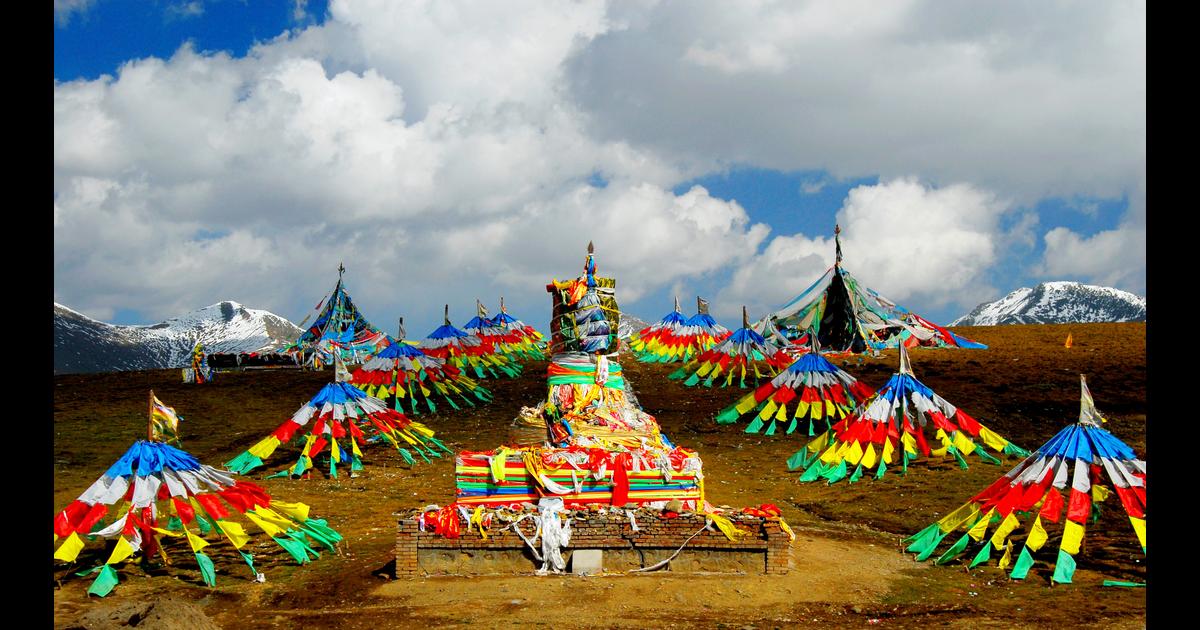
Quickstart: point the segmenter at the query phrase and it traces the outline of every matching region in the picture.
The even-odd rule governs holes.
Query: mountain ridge
[[[265,310],[251,309],[235,301],[225,300],[151,325],[119,325],[98,321],[62,304],[54,303],[54,373],[85,373],[186,367],[190,363],[191,351],[197,342],[201,342],[207,352],[256,352],[277,349],[296,339],[301,331],[287,319]]]
[[[1146,321],[1146,298],[1114,288],[1069,281],[1051,281],[1040,283],[1034,287],[1021,287],[994,301],[981,303],[970,312],[951,322],[950,326],[984,326],[1016,324],[1078,323]]]

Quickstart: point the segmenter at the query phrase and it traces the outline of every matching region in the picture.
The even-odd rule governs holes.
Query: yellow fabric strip
[[[185,530],[187,538],[193,552],[197,552],[210,544],[209,542],[200,537],[193,534],[189,531]]]
[[[1060,549],[1067,552],[1068,554],[1075,555],[1079,552],[1080,546],[1085,530],[1084,526],[1069,520],[1066,521]]]
[[[267,519],[263,518],[251,511],[247,511],[244,515],[248,518],[267,534],[273,537],[279,534],[286,532],[286,529],[279,526]]]
[[[1001,451],[1008,445],[1008,441],[998,435],[986,427],[982,426],[979,435],[980,439],[990,448],[997,451]]]
[[[1003,547],[1005,539],[1019,525],[1019,521],[1016,517],[1014,513],[1009,513],[997,528],[990,540],[995,549],[999,550]]]
[[[72,532],[58,548],[53,557],[64,562],[73,562],[84,547],[84,541],[78,536],[76,532]]]
[[[1144,551],[1146,546],[1146,521],[1143,519],[1134,517],[1130,517],[1130,521],[1134,529],[1140,544]]]
[[[219,526],[234,547],[239,549],[249,541],[250,537],[244,530],[241,524],[232,521],[224,520],[216,520]]]
[[[302,503],[289,503],[273,499],[271,502],[271,508],[288,516],[297,521],[302,522],[308,519],[309,511],[309,506]]]
[[[127,539],[122,534],[119,538],[110,556],[105,564],[115,564],[128,558],[134,553],[134,549]]]
[[[1048,534],[1042,523],[1039,515],[1036,517],[1026,541],[1026,546],[1032,551],[1037,551],[1043,546],[1048,539]]]
[[[967,532],[970,537],[977,542],[983,540],[990,522],[991,518],[995,511],[993,507],[973,526]]]
[[[265,459],[269,457],[280,444],[279,439],[272,435],[257,443],[248,450],[249,453],[260,459]]]

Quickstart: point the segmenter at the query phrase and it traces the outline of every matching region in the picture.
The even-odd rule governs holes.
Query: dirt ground
[[[325,553],[309,566],[295,566],[271,540],[250,544],[266,583],[257,583],[228,545],[214,544],[206,550],[217,564],[217,587],[206,588],[185,547],[174,553],[176,566],[145,569],[133,562],[120,566],[121,582],[103,601],[85,595],[90,580],[72,574],[101,562],[102,545],[92,543],[74,567],[57,567],[53,576],[56,627],[97,627],[93,620],[117,616],[133,602],[168,599],[190,604],[222,628],[319,627],[368,628],[398,625],[552,625],[560,627],[783,627],[806,623],[829,626],[1043,627],[1057,625],[1143,628],[1146,624],[1146,589],[1102,588],[1103,579],[1146,582],[1144,557],[1128,522],[1114,500],[1107,503],[1099,523],[1088,528],[1073,585],[1050,585],[1047,565],[1037,564],[1026,581],[1011,581],[993,564],[968,571],[956,563],[939,568],[902,553],[900,541],[951,510],[1017,463],[1011,458],[999,466],[973,462],[965,472],[952,463],[916,463],[908,472],[851,484],[798,484],[784,460],[804,444],[805,435],[746,435],[743,424],[718,426],[711,417],[741,394],[736,388],[688,388],[665,377],[677,366],[641,365],[627,355],[621,362],[643,405],[674,442],[701,452],[709,502],[738,507],[775,503],[796,532],[794,569],[788,576],[651,574],[636,575],[451,577],[391,580],[396,511],[454,501],[453,458],[407,467],[396,453],[380,446],[366,450],[367,472],[359,478],[253,479],[280,500],[304,502],[346,537],[339,554]],[[1145,324],[1079,324],[961,328],[955,330],[990,346],[984,351],[918,350],[910,352],[916,376],[948,400],[1021,446],[1033,450],[1078,416],[1078,374],[1085,373],[1098,408],[1111,420],[1106,427],[1146,459]],[[331,373],[261,371],[223,374],[211,386],[182,385],[178,370],[55,376],[54,500],[58,510],[75,498],[145,431],[148,388],[185,417],[183,447],[207,464],[219,466],[276,427],[331,378]],[[543,398],[545,363],[529,363],[522,378],[487,382],[497,400],[475,410],[420,416],[452,450],[482,450],[501,445],[518,410]],[[881,387],[897,365],[895,350],[880,357],[836,361],[872,387]],[[284,446],[261,470],[272,473],[293,462],[297,450]],[[145,617],[137,627],[164,627]],[[1075,347],[1062,347],[1069,331]]]

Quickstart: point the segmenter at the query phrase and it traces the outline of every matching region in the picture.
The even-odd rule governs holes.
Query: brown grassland
[[[217,587],[205,587],[186,546],[171,547],[174,567],[120,566],[121,584],[103,601],[85,595],[90,580],[72,573],[102,562],[103,545],[92,543],[74,567],[56,567],[53,577],[55,626],[72,627],[98,608],[164,597],[190,602],[221,627],[331,627],[364,628],[428,625],[602,627],[704,626],[709,627],[865,626],[1042,627],[1058,625],[1142,628],[1146,623],[1146,589],[1102,588],[1103,579],[1146,582],[1144,556],[1115,496],[1104,504],[1099,523],[1088,528],[1073,585],[1050,585],[1054,538],[1025,581],[1010,581],[994,562],[968,571],[958,560],[944,567],[917,562],[901,551],[900,541],[959,505],[1018,462],[1013,458],[998,467],[973,459],[967,471],[950,462],[917,462],[905,476],[891,470],[882,481],[865,477],[853,485],[798,484],[784,463],[807,437],[746,435],[743,424],[718,426],[711,417],[739,396],[737,388],[688,388],[665,377],[677,366],[640,364],[627,356],[621,361],[643,405],[675,443],[701,452],[709,502],[738,507],[776,503],[795,532],[794,567],[788,576],[653,574],[644,575],[447,577],[392,580],[389,576],[397,511],[454,501],[453,457],[407,467],[396,453],[378,445],[366,450],[367,470],[359,478],[315,476],[310,480],[253,479],[283,501],[303,501],[347,538],[339,550],[301,568],[267,539],[250,542],[266,583],[256,583],[228,545],[216,543],[206,550],[217,564]],[[987,425],[1027,449],[1033,450],[1078,416],[1079,373],[1085,373],[1098,408],[1110,419],[1106,428],[1146,459],[1146,324],[1077,324],[962,328],[956,330],[991,347],[985,351],[915,350],[911,354],[916,377]],[[274,429],[331,378],[331,372],[265,371],[223,374],[210,386],[183,385],[176,370],[54,377],[54,505],[60,510],[87,488],[134,440],[145,436],[148,388],[187,418],[181,432],[185,450],[217,467]],[[544,363],[529,363],[521,378],[486,382],[496,401],[473,410],[420,416],[452,450],[484,450],[502,444],[517,410],[544,397]],[[882,357],[836,361],[872,387],[881,387],[896,367],[895,350]],[[284,445],[260,471],[273,472],[294,461],[296,445]],[[1069,331],[1075,347],[1062,347]]]

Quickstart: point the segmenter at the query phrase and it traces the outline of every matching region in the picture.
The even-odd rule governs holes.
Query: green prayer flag
[[[935,561],[935,564],[942,565],[952,560],[964,551],[971,539],[969,535],[964,534],[959,540]]]
[[[1065,551],[1060,549],[1052,580],[1058,583],[1071,583],[1074,572],[1076,567],[1076,563],[1073,557]]]
[[[118,582],[118,574],[112,566],[106,564],[99,567],[99,574],[90,586],[87,592],[88,594],[103,597],[110,593]]]
[[[822,475],[825,471],[825,465],[818,459],[815,458],[799,479],[800,482],[810,482],[814,481]]]
[[[983,546],[968,566],[968,568],[972,568],[986,562],[990,559],[991,550],[992,546],[989,542],[985,541]]]
[[[1034,561],[1029,551],[1027,546],[1023,546],[1018,558],[1010,574],[1010,579],[1020,580],[1025,578]],[[985,544],[986,547],[990,547],[990,544]]]
[[[736,405],[732,405],[724,409],[715,417],[715,421],[719,424],[729,424],[735,422],[738,418],[739,415],[736,409]]]
[[[788,470],[791,471],[797,470],[807,465],[808,455],[807,457],[808,449],[803,447],[802,449],[793,454],[787,461]]]
[[[853,483],[857,481],[861,478],[862,474],[862,467],[861,462],[856,468],[853,474],[851,474],[848,480],[849,483]]]
[[[215,587],[215,568],[210,558],[202,552],[198,551],[194,553],[204,581],[210,587]]]

